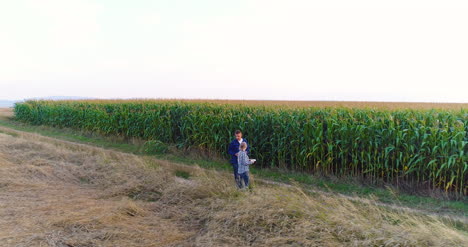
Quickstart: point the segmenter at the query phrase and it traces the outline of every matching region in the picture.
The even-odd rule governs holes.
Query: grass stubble
[[[368,200],[358,202],[327,194],[305,192],[298,186],[286,187],[256,183],[251,191],[239,191],[235,189],[231,175],[227,173],[158,160],[151,157],[143,157],[55,139],[23,132],[15,132],[11,135],[0,133],[0,242],[1,246],[237,246],[241,245],[264,246],[464,246],[468,241],[467,233],[436,217],[383,208]],[[186,179],[175,174],[191,174]]]

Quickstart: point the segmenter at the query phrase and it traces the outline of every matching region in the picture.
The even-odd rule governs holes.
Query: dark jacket
[[[234,139],[230,144],[228,150],[228,152],[231,156],[230,163],[233,164],[238,164],[238,161],[237,156],[234,155],[239,152],[239,148],[240,144],[238,140],[236,139]],[[249,154],[250,148],[250,147],[246,139],[244,137],[243,142],[247,143],[247,147],[246,152],[247,150],[247,154]]]

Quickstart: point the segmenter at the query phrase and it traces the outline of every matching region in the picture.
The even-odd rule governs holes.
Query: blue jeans
[[[237,186],[238,188],[242,188],[242,183],[241,185],[240,177],[238,173],[238,164],[232,164],[234,178]]]
[[[239,174],[240,178],[239,185],[240,183],[240,188],[249,187],[249,173],[247,170],[246,172]],[[242,185],[242,180],[244,185],[243,187]]]

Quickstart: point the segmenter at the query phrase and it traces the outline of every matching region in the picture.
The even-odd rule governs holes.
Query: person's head
[[[235,138],[240,141],[242,138],[242,132],[240,130],[236,130],[235,133]]]
[[[247,143],[243,142],[242,142],[239,147],[239,148],[241,151],[245,151],[247,148]]]

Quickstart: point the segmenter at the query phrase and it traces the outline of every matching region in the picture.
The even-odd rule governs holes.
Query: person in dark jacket
[[[228,152],[231,156],[230,162],[232,166],[233,170],[233,174],[237,185],[240,189],[241,185],[240,177],[238,173],[238,156],[240,144],[244,142],[248,145],[246,150],[247,154],[249,154],[250,148],[246,139],[244,139],[241,131],[236,129],[235,134],[235,138],[230,144],[228,150]]]

